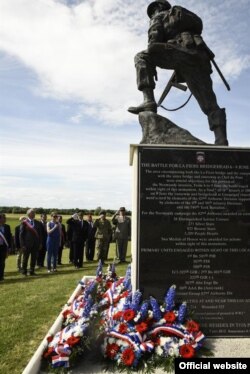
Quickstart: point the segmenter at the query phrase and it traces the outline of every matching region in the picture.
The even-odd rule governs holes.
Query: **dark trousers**
[[[37,265],[41,267],[44,267],[44,263],[46,254],[46,246],[44,247],[43,248],[39,250],[38,255],[37,261]]]
[[[36,263],[38,254],[38,246],[35,244],[25,247],[24,251],[23,252],[23,259],[22,268],[23,274],[27,274],[27,268],[29,257],[30,256],[31,256],[30,265],[30,273],[33,273],[35,268]]]
[[[58,253],[57,263],[60,264],[61,264],[62,254],[63,249],[64,247],[63,246],[59,246]]]
[[[74,252],[73,243],[71,240],[69,243],[69,262],[73,263],[74,261]]]
[[[147,50],[138,53],[135,57],[135,62],[137,77],[137,83],[138,89],[142,91],[147,88],[155,89],[154,73],[157,66],[164,69],[173,69],[178,73],[180,71],[181,75],[196,99],[201,109],[208,117],[210,130],[214,131],[214,127],[225,123],[225,114],[220,122],[224,123],[217,123],[218,120],[213,121],[214,113],[220,112],[220,107],[218,106],[216,96],[213,90],[212,80],[210,76],[211,72],[211,67],[210,62],[205,52],[193,55],[185,53],[170,46],[167,48],[155,53],[151,53]]]
[[[117,252],[119,260],[123,262],[126,260],[127,249],[128,241],[127,239],[117,239],[116,243],[117,247]]]
[[[0,246],[0,280],[4,278],[5,261],[6,260],[7,252],[6,246]]]
[[[95,249],[95,239],[87,239],[86,242],[85,251],[86,249],[86,259],[92,261],[94,259]]]
[[[74,260],[73,260],[75,267],[82,267],[83,265],[84,246],[85,243],[83,242],[73,242],[73,246]]]

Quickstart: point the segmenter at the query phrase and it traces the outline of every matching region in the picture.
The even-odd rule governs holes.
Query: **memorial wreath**
[[[52,368],[63,368],[67,371],[77,356],[81,356],[93,346],[99,345],[103,357],[114,365],[119,372],[141,370],[152,373],[156,368],[161,367],[166,371],[172,371],[175,357],[192,358],[200,351],[209,355],[210,351],[203,347],[205,338],[198,323],[187,317],[187,306],[185,302],[177,305],[175,301],[176,288],[173,284],[166,293],[163,303],[159,303],[153,296],[143,302],[141,291],[132,292],[131,281],[131,269],[129,264],[125,277],[117,278],[114,265],[110,265],[106,274],[102,273],[102,266],[99,262],[95,279],[91,280],[86,284],[81,281],[82,291],[71,304],[66,306],[63,311],[63,322],[62,329],[53,336],[47,336],[48,344],[43,356]]]

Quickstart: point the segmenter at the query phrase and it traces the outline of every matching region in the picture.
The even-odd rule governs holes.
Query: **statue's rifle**
[[[164,90],[157,104],[158,108],[160,106],[164,109],[165,109],[169,111],[174,111],[178,110],[182,108],[188,103],[192,96],[192,92],[185,103],[179,107],[175,109],[168,109],[162,106],[162,103],[168,94],[172,87],[175,87],[183,91],[187,91],[187,86],[177,82],[176,75],[174,71]],[[222,73],[215,60],[214,59],[215,55],[214,54],[209,48],[204,41],[201,36],[199,36],[200,40],[200,48],[204,49],[208,55],[212,63],[219,75],[222,80],[228,91],[230,91],[230,87],[228,83]],[[164,48],[162,43],[156,43],[152,46],[151,50],[159,50],[159,48]],[[179,49],[182,49],[182,47],[178,46]],[[188,52],[191,53],[191,51]],[[166,49],[166,44],[165,47]]]
[[[215,56],[214,54],[206,44],[202,38],[200,37],[202,41],[202,45],[207,53],[212,63],[219,75],[222,80],[228,91],[231,89],[229,85],[221,71],[216,62],[214,58],[215,58]]]
[[[187,90],[187,86],[179,83],[176,80],[176,74],[174,71],[166,86],[157,104],[158,107],[161,106],[162,103],[168,94],[172,87],[175,87],[183,91],[185,91]],[[181,109],[179,108],[178,108],[174,110]],[[186,105],[186,104],[187,103],[183,104]]]

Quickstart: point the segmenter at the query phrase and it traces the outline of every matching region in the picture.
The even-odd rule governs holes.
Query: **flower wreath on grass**
[[[174,357],[193,358],[199,351],[207,355],[212,354],[202,346],[205,338],[198,323],[187,317],[187,306],[185,302],[179,305],[175,305],[176,286],[172,285],[167,292],[161,305],[153,296],[148,300],[142,301],[141,291],[131,292],[131,269],[129,264],[125,277],[117,278],[114,265],[110,265],[106,274],[102,275],[102,266],[99,262],[95,279],[90,281],[86,285],[81,282],[82,290],[80,295],[76,297],[72,304],[67,306],[62,312],[64,319],[62,329],[53,336],[47,337],[48,345],[43,355],[52,368],[70,368],[76,356],[81,355],[93,346],[99,343],[103,357],[113,364],[119,371],[128,371],[141,370],[152,373],[158,367],[162,367],[166,371],[172,370],[174,365]]]

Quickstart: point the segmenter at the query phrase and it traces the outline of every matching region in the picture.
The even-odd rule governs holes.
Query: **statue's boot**
[[[149,88],[147,88],[143,90],[144,102],[138,106],[136,107],[129,107],[128,110],[131,113],[135,114],[139,114],[140,112],[149,111],[157,113],[157,105],[155,101],[153,89]]]
[[[227,134],[226,127],[226,115],[225,110],[224,108],[220,108],[216,110],[209,114],[208,119],[210,127],[211,130],[214,131],[215,137],[215,145],[228,146]]]
[[[135,114],[139,114],[141,112],[145,111],[149,111],[157,113],[157,104],[155,102],[151,101],[149,102],[144,102],[138,106],[136,107],[129,107],[128,110],[131,113]]]
[[[226,130],[226,126],[218,126],[214,128],[215,140],[215,145],[228,146],[228,143]]]

